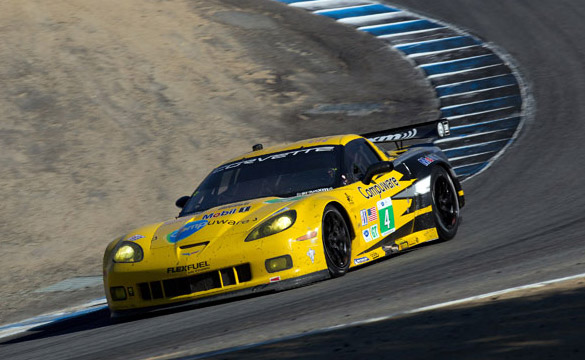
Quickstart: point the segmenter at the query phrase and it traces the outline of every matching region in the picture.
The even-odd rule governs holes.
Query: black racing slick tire
[[[329,272],[332,277],[338,277],[344,275],[347,271],[350,265],[351,257],[351,237],[345,220],[343,216],[335,206],[331,205],[327,205],[324,211],[322,222],[322,235],[325,257]]]
[[[432,171],[431,176],[431,199],[434,221],[440,240],[444,241],[452,239],[456,235],[460,222],[460,210],[457,192],[452,179],[446,170],[440,166],[435,166]]]

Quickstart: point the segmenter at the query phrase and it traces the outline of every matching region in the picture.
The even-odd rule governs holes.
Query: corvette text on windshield
[[[248,159],[241,161],[221,166],[215,169],[213,173],[235,168],[242,165],[254,164],[254,163],[267,161],[268,160],[275,160],[295,156],[301,154],[307,154],[313,152],[327,152],[334,151],[334,146],[326,146],[324,147],[316,147],[297,150],[292,151],[278,154],[269,155],[265,157],[259,157]]]

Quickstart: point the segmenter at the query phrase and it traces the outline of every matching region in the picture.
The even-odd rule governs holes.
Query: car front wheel
[[[327,205],[324,212],[322,223],[322,233],[325,256],[329,272],[332,277],[336,277],[344,275],[347,271],[349,267],[351,258],[351,237],[346,223],[343,216],[335,206],[331,205]]]

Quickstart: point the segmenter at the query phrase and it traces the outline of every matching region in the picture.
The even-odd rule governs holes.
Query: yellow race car
[[[265,291],[286,289],[341,275],[353,268],[431,240],[447,240],[455,236],[460,222],[460,209],[464,204],[463,190],[445,155],[431,143],[402,147],[402,141],[448,135],[449,127],[445,120],[364,135],[345,135],[317,138],[266,149],[257,144],[251,152],[222,164],[211,172],[190,196],[181,197],[175,204],[182,210],[176,219],[138,228],[111,242],[105,251],[103,264],[105,293],[112,316],[121,316],[183,304]],[[395,150],[383,151],[378,145],[390,142],[398,144]]]

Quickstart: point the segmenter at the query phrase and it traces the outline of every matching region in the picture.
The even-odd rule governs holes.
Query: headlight
[[[289,228],[293,225],[296,220],[296,210],[290,210],[279,214],[264,222],[257,227],[253,230],[251,232],[245,240],[246,242],[255,240],[278,233],[285,230]]]
[[[123,241],[121,245],[117,250],[113,258],[114,262],[119,263],[131,263],[138,262],[143,260],[143,250],[138,244],[131,242]]]

